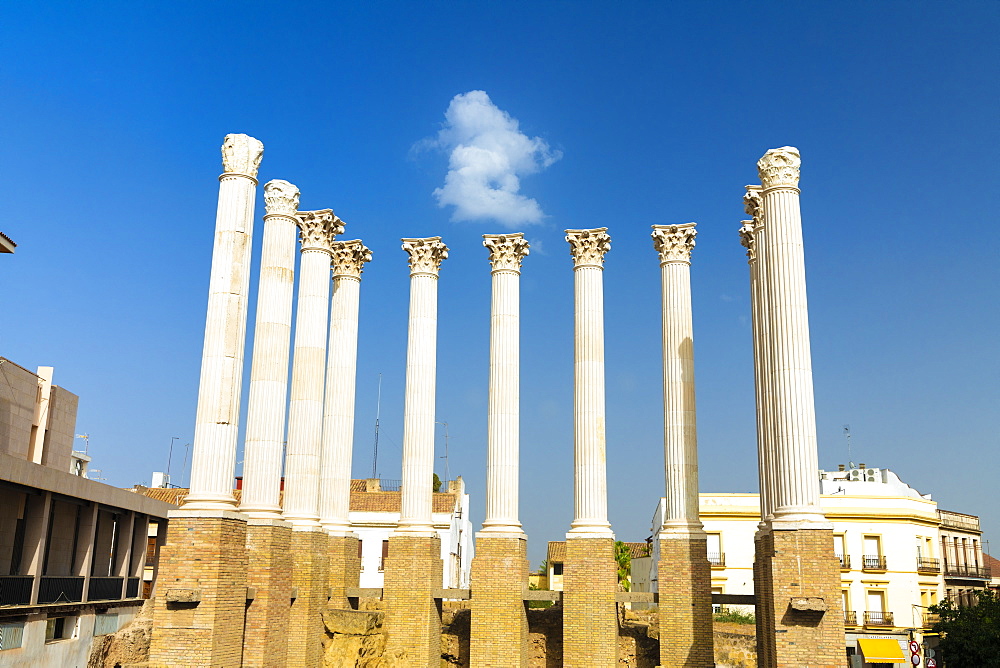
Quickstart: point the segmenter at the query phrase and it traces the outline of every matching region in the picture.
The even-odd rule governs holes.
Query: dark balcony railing
[[[135,598],[139,597],[139,590],[141,578],[135,577],[129,577],[126,585],[125,598]]]
[[[893,626],[893,612],[869,611],[865,611],[864,616],[864,624],[867,626]]]
[[[709,562],[712,567],[725,567],[725,553],[715,553],[709,552],[707,556]]]
[[[940,616],[936,614],[926,613],[922,613],[922,628],[926,629],[930,629],[935,624],[940,621]]]
[[[851,566],[850,556],[838,554],[837,557],[840,563],[841,570],[850,570]]]
[[[931,573],[936,573],[940,572],[940,563],[938,559],[920,557],[917,561],[917,568],[918,572]]]
[[[30,604],[31,593],[34,577],[29,575],[27,576],[4,576],[0,577],[0,605],[26,605]]]
[[[867,570],[882,571],[886,570],[886,561],[884,556],[876,555],[863,555],[863,570]]]
[[[91,577],[88,590],[88,601],[103,600],[118,600],[122,598],[123,577]]]
[[[37,603],[42,604],[69,602],[81,602],[83,597],[84,576],[41,576]]]
[[[963,564],[952,564],[946,563],[944,567],[944,573],[946,577],[954,577],[989,580],[991,577],[991,571],[989,567]]]
[[[845,626],[857,626],[857,615],[855,611],[845,611],[844,616],[845,622]]]

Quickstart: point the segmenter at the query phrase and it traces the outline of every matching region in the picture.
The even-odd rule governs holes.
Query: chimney
[[[838,467],[838,471],[840,472],[844,472],[845,470],[845,465],[843,464],[839,464]]]

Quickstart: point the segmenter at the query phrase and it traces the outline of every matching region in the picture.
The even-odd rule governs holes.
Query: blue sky
[[[1000,540],[997,449],[1000,430],[1000,355],[997,348],[1000,247],[996,232],[1000,6],[996,3],[333,3],[215,3],[19,3],[7,6],[0,34],[0,178],[6,185],[0,229],[18,242],[17,254],[0,257],[0,353],[27,367],[53,365],[56,383],[81,395],[78,432],[89,433],[94,464],[113,485],[143,482],[165,466],[171,436],[191,442],[222,140],[229,131],[250,133],[265,143],[260,182],[281,177],[301,187],[303,209],[332,208],[375,253],[362,281],[355,476],[370,476],[377,378],[383,376],[379,473],[399,478],[409,276],[399,237],[441,235],[452,251],[441,272],[437,419],[450,424],[449,469],[468,480],[478,524],[483,508],[490,277],[480,235],[522,229],[533,243],[522,277],[522,513],[534,566],[544,555],[544,541],[562,538],[572,518],[572,271],[563,229],[607,226],[613,239],[605,271],[610,519],[621,540],[644,540],[663,483],[658,270],[649,225],[696,221],[700,231],[692,268],[702,490],[747,491],[757,487],[747,266],[737,237],[744,184],[756,182],[755,162],[768,148],[794,144],[803,154],[802,196],[821,467],[847,462],[843,425],[852,425],[854,460],[890,468],[946,508],[982,515],[987,536]],[[546,147],[519,176],[520,195],[536,202],[541,215],[517,228],[494,221],[453,221],[456,205],[439,206],[452,144],[433,146],[454,96],[478,90],[518,123],[518,131]]]

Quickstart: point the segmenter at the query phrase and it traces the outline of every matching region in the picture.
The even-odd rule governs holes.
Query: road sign
[[[937,663],[935,659],[933,658],[927,658],[926,661],[926,668],[937,668]]]
[[[921,657],[917,654],[912,654],[910,660],[912,665],[917,666],[919,666],[921,662]]]
[[[914,654],[918,654],[920,650],[920,645],[914,639],[909,642],[909,647],[910,651]]]

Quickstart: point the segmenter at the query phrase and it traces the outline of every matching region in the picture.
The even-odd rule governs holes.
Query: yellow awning
[[[898,641],[891,639],[871,639],[859,638],[858,642],[861,648],[866,663],[909,663],[902,651]]]

